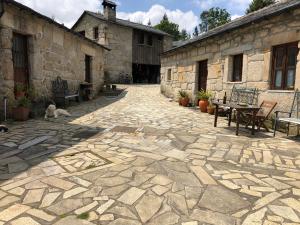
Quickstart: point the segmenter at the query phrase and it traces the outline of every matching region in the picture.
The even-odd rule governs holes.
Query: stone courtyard
[[[118,98],[101,98],[69,108],[72,117],[47,120],[39,119],[10,125],[10,133],[0,133],[0,224],[23,225],[53,224],[58,225],[138,225],[142,224],[153,225],[280,225],[300,225],[300,145],[297,139],[279,135],[273,139],[272,134],[262,133],[251,136],[244,130],[239,137],[235,136],[234,128],[227,128],[225,119],[220,118],[218,129],[213,127],[213,116],[200,113],[197,109],[181,107],[159,94],[159,86],[128,86],[125,92]]]

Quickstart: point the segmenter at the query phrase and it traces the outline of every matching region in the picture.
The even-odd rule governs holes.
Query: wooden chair
[[[55,79],[57,80],[52,81],[52,89],[54,101],[57,103],[61,103],[62,102],[64,107],[66,107],[66,101],[68,101],[68,103],[71,98],[75,98],[78,103],[80,101],[79,96],[79,90],[71,91],[70,92],[67,80],[62,80],[59,76]]]
[[[297,89],[294,94],[294,99],[292,105],[291,110],[287,112],[285,111],[277,111],[275,112],[276,118],[275,116],[274,131],[274,137],[276,134],[277,127],[279,123],[284,123],[288,125],[286,127],[287,131],[287,135],[289,135],[290,126],[291,124],[296,125],[298,129],[298,133],[299,133],[300,117],[299,115],[300,111],[300,93],[298,89]],[[282,117],[278,115],[281,114],[279,113],[288,115],[288,117]]]
[[[263,127],[269,132],[269,130],[265,123],[265,122],[269,117],[272,111],[273,111],[277,104],[277,102],[269,101],[263,101],[260,106],[260,110],[258,112],[255,117],[255,122],[259,132],[260,130],[260,128]],[[246,114],[247,121],[246,128],[251,124],[252,120],[253,119],[251,114]]]
[[[248,88],[240,87],[236,87],[236,85],[234,85],[231,92],[230,97],[227,101],[227,103],[236,104],[241,104],[241,103],[249,105],[256,105],[256,98],[258,94],[258,89],[254,88]],[[218,113],[225,116],[226,115],[227,116],[232,113],[230,111],[229,109],[231,108],[224,106],[226,107],[220,107],[221,110]],[[216,101],[223,101],[223,99],[219,99]]]

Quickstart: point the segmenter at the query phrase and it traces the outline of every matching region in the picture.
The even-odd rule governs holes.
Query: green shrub
[[[208,100],[212,97],[212,93],[208,91],[206,91],[202,89],[200,89],[202,90],[198,92],[198,99],[203,100]]]

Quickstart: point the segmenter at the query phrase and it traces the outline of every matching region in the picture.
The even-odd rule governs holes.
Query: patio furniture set
[[[217,127],[218,117],[221,111],[228,117],[228,126],[231,126],[233,112],[236,116],[236,134],[238,137],[239,133],[240,124],[244,121],[247,129],[251,124],[251,134],[254,135],[257,127],[257,131],[260,131],[262,127],[266,129],[269,133],[269,129],[265,122],[270,116],[272,112],[275,108],[278,102],[264,100],[259,106],[256,104],[259,94],[257,89],[245,88],[239,88],[234,86],[232,90],[231,95],[229,101],[216,100],[212,101],[216,108],[215,112],[214,127]],[[300,124],[299,109],[300,111],[300,92],[296,89],[294,96],[293,104],[290,111],[286,112],[279,111],[275,111],[274,128],[274,137],[275,135],[279,124],[282,123],[286,124],[287,135],[289,135],[290,126],[293,125],[299,126]]]

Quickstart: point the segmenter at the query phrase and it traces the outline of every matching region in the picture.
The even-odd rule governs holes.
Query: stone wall
[[[130,75],[132,74],[132,38],[133,32],[131,28],[120,26],[116,24],[110,23],[95,18],[89,15],[85,15],[75,29],[75,31],[85,31],[86,36],[94,41],[94,33],[93,31],[95,27],[99,27],[99,38],[95,41],[108,47],[112,50],[105,53],[105,70],[109,75],[111,82],[119,82],[120,73],[124,73]]]
[[[299,42],[300,38],[300,8],[291,12],[285,13],[278,16],[229,32],[220,35],[194,44],[194,45],[171,52],[162,56],[161,81],[161,91],[167,96],[176,98],[179,90],[186,90],[194,101],[198,90],[198,62],[202,60],[208,60],[208,74],[207,89],[215,93],[218,98],[223,97],[225,90],[229,95],[234,84],[246,87],[254,87],[259,88],[261,93],[259,99],[260,103],[264,99],[273,99],[280,102],[278,108],[283,109],[289,108],[292,100],[293,91],[274,91],[270,90],[270,82],[272,58],[272,47],[278,45],[293,42]],[[229,78],[232,73],[232,56],[243,53],[243,73],[241,82],[230,82]],[[298,59],[296,77],[296,88],[300,88],[300,53]],[[169,80],[167,75],[170,68],[172,73],[171,80]]]
[[[85,78],[85,55],[92,56],[92,81],[94,85],[94,91],[95,95],[102,88],[104,75],[104,48],[81,38],[64,29],[59,27],[26,11],[22,11],[12,6],[5,5],[5,12],[0,21],[0,80],[1,86],[0,93],[0,97],[4,95],[9,96],[13,99],[14,79],[14,73],[12,57],[12,44],[13,32],[27,35],[28,41],[29,74],[30,84],[36,91],[36,99],[46,97],[51,95],[51,81],[55,79],[58,75],[67,80],[74,89],[79,87],[79,83],[84,82]]]

